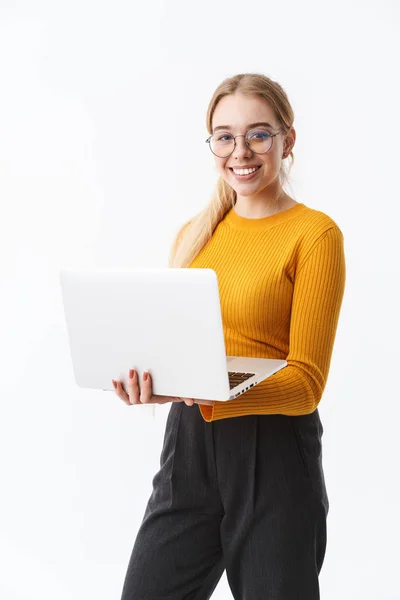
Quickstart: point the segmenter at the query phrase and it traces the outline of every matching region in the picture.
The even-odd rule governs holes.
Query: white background
[[[399,559],[399,339],[399,230],[398,226],[399,104],[399,4],[393,0],[343,2],[210,2],[98,2],[87,0],[16,2],[2,0],[0,7],[0,247],[1,273],[0,596],[6,600],[118,600],[132,547],[158,465],[169,405],[128,407],[112,393],[78,388],[73,379],[58,273],[65,264],[167,267],[168,250],[179,227],[207,203],[218,176],[206,140],[205,114],[214,89],[226,77],[243,72],[261,72],[282,84],[294,106],[297,137],[289,194],[310,207],[324,211],[336,221],[345,236],[347,282],[328,383],[319,408],[324,430],[324,467],[330,504],[327,551],[320,578],[322,600],[400,600]],[[224,573],[213,596],[217,600],[232,598]],[[192,153],[181,152],[179,133],[192,138]]]

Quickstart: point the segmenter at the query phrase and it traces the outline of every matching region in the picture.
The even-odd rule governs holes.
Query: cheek
[[[218,172],[222,177],[226,179],[229,175],[229,171],[226,167],[226,162],[224,161],[219,160],[215,160],[215,164]]]

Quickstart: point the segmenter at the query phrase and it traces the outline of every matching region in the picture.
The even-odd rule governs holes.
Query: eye
[[[249,132],[248,137],[249,138],[262,139],[266,140],[270,138],[272,136],[271,135],[268,131],[264,131],[256,130],[258,131],[253,131]]]
[[[217,137],[217,141],[227,141],[226,140],[227,137],[229,141],[233,137],[229,134],[221,134],[221,135]],[[224,139],[225,137],[225,140]]]

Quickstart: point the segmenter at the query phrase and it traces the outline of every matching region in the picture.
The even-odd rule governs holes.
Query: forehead
[[[274,112],[270,105],[264,99],[257,96],[246,96],[242,94],[233,94],[223,97],[218,103],[213,115],[212,122],[213,131],[216,127],[223,126],[228,126],[236,130],[243,129],[251,123],[257,122],[266,121],[276,128],[277,124]]]

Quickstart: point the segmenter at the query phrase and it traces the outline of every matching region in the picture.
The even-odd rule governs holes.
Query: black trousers
[[[234,600],[316,600],[320,598],[318,576],[323,563],[326,546],[326,523],[329,506],[323,471],[321,438],[324,431],[317,411],[303,416],[257,415],[235,417],[208,423],[203,420],[198,405],[189,407],[184,403],[172,403],[168,416],[160,461],[160,468],[153,478],[153,488],[132,551],[122,592],[122,600],[206,600],[210,598],[225,569]]]

